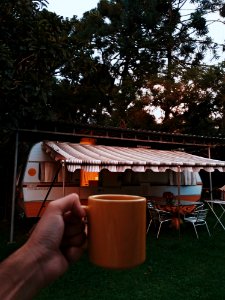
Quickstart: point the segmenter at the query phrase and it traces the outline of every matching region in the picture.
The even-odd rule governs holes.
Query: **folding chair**
[[[203,202],[197,205],[196,206],[192,212],[187,212],[184,214],[183,215],[184,219],[185,218],[193,216],[193,213],[195,213],[200,210],[203,210],[204,208],[204,203]]]
[[[203,202],[200,204],[196,205],[196,207],[194,211],[196,212],[197,211],[205,209],[204,208],[204,203]]]
[[[159,225],[157,235],[157,239],[158,239],[162,224],[168,222],[170,222],[172,220],[172,216],[170,212],[168,212],[161,210],[155,208],[150,206],[151,207],[148,207],[150,218],[150,220],[147,229],[147,234],[149,230],[152,223],[153,221],[155,225],[157,222]]]
[[[208,213],[208,209],[201,209],[197,210],[188,216],[184,216],[184,222],[188,222],[192,224],[194,228],[197,238],[199,238],[196,227],[199,226],[206,226],[206,228],[208,232],[209,236],[211,235],[207,224],[206,219]]]

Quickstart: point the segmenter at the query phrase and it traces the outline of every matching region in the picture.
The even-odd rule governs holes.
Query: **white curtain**
[[[196,185],[197,183],[197,176],[196,172],[191,172],[184,170],[180,175],[180,185]],[[172,185],[178,185],[178,179],[179,173],[171,171],[169,171],[169,184]]]

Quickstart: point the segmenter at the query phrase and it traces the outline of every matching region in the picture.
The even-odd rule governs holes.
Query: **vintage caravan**
[[[44,141],[38,143],[33,146],[30,152],[23,176],[22,183],[20,187],[20,199],[23,203],[25,213],[27,217],[36,217],[41,215],[49,202],[56,199],[73,192],[78,194],[83,204],[85,204],[89,195],[111,193],[142,195],[148,198],[161,199],[165,191],[173,193],[174,197],[179,197],[184,200],[196,201],[200,199],[202,191],[202,183],[199,173],[202,161],[195,156],[179,151],[172,151],[154,150],[146,148],[133,148],[110,146],[91,145],[87,143],[81,143],[75,144]]]

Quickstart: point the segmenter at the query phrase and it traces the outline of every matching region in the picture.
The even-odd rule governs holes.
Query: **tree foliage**
[[[225,87],[225,66],[223,62],[217,66],[213,66],[206,68],[202,66],[193,66],[183,71],[177,82],[170,82],[162,78],[158,78],[150,80],[147,86],[151,89],[152,95],[152,99],[151,104],[162,109],[164,113],[163,121],[161,125],[162,130],[175,132],[195,134],[197,129],[198,134],[209,135],[224,134],[224,109],[225,99],[224,95]]]
[[[67,51],[68,35],[71,29],[69,21],[65,20],[61,17],[49,12],[45,9],[46,1],[31,1],[27,0],[17,1],[6,0],[0,3],[0,18],[1,22],[0,41],[0,58],[1,62],[0,79],[1,84],[0,89],[0,121],[1,127],[9,128],[26,125],[25,121],[31,122],[36,119],[41,119],[48,118],[49,112],[48,99],[51,95],[56,73],[62,66],[68,58]]]
[[[0,76],[1,84],[0,123],[2,128],[25,126],[35,120],[59,120],[72,122],[83,122],[119,126],[121,122],[132,128],[176,131],[193,133],[193,120],[198,119],[204,108],[204,116],[201,127],[209,126],[213,132],[223,131],[222,121],[224,112],[222,95],[224,81],[218,76],[223,76],[224,66],[220,65],[210,68],[203,67],[202,63],[209,50],[216,57],[217,46],[208,32],[208,22],[206,17],[209,12],[218,11],[223,17],[224,1],[168,0],[100,0],[97,7],[85,13],[79,21],[75,15],[72,19],[66,19],[48,11],[46,0],[35,1],[27,0],[6,0],[0,4],[0,16],[2,27],[0,34],[0,55],[1,65]],[[150,113],[152,107],[159,107],[163,112],[162,124],[158,124],[154,115]],[[207,84],[211,86],[210,76],[217,78],[215,87],[208,88]],[[194,8],[191,12],[184,10],[188,4],[192,4]],[[1,131],[3,139],[9,137]]]
[[[163,1],[131,1],[119,0],[115,1],[101,0],[96,8],[84,14],[80,22],[75,21],[70,37],[72,56],[62,69],[62,74],[70,84],[70,89],[74,95],[73,108],[70,112],[71,120],[77,120],[101,124],[108,124],[118,126],[123,119],[129,127],[149,129],[158,127],[154,115],[148,116],[148,107],[153,105],[160,106],[165,115],[163,122],[166,126],[159,125],[158,129],[163,128],[178,131],[175,119],[168,116],[174,115],[174,108],[179,107],[179,100],[176,96],[177,85],[183,85],[185,81],[179,83],[186,69],[191,69],[202,65],[203,60],[210,51],[216,57],[217,45],[209,35],[208,30],[208,25],[206,17],[209,12],[221,9],[224,1],[190,1],[196,7],[193,11],[186,13],[185,6],[189,1],[183,0]],[[158,96],[155,91],[150,91],[147,98],[145,88],[150,88],[152,77],[154,83],[163,84],[168,94],[162,98],[161,92]],[[59,99],[53,106],[56,111],[63,101]],[[131,113],[142,116],[142,122],[136,118],[131,118]],[[191,127],[183,127],[181,131],[191,129]],[[176,115],[179,115],[180,110],[176,110]],[[211,113],[207,117],[211,119]],[[65,82],[61,81],[63,87]]]

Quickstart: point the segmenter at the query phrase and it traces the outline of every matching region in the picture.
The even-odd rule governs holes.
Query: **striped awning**
[[[180,151],[173,151],[159,150],[144,148],[138,148],[97,145],[91,145],[49,141],[45,141],[43,144],[43,149],[55,160],[63,162],[66,164],[69,171],[73,172],[78,169],[82,169],[89,172],[99,172],[103,169],[107,169],[112,172],[123,172],[127,169],[131,169],[135,172],[144,172],[149,169],[155,172],[164,172],[168,169],[175,171],[183,171],[198,172],[203,169],[209,172],[216,170],[223,172],[225,171],[225,161],[216,160],[202,157],[190,154]]]

